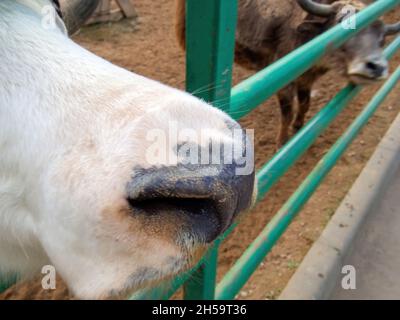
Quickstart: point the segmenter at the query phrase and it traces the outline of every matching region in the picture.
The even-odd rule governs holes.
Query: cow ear
[[[324,29],[324,27],[326,23],[322,21],[318,20],[304,20],[297,28],[297,32],[298,32],[302,34],[314,33],[312,34],[318,33],[322,33]]]
[[[298,26],[296,31],[304,42],[306,42],[321,34],[325,31],[327,23],[326,21],[323,21],[319,19],[315,19],[317,20],[305,20],[300,24]]]

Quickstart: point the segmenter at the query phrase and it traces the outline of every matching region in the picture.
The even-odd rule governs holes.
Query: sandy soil
[[[340,202],[360,172],[398,112],[400,107],[400,91],[398,86],[382,106],[336,167],[302,211],[238,296],[239,299],[276,299],[313,243],[318,237]],[[173,9],[171,0],[135,0],[135,4],[140,17],[138,23],[125,22],[88,27],[74,39],[90,50],[116,64],[135,72],[179,88],[184,88],[184,55],[177,46],[172,25]],[[271,191],[265,199],[242,222],[223,244],[220,251],[218,275],[219,279],[228,270],[316,164],[370,99],[378,87],[374,86],[363,91],[359,96],[340,116],[316,143]],[[274,154],[275,138],[279,116],[277,102],[273,97],[241,121],[244,126],[255,130],[256,138],[256,161],[258,168],[266,163]],[[330,71],[315,87],[310,117],[323,106],[347,83]],[[7,298],[67,298],[64,287],[54,294],[40,292],[38,284],[32,284],[14,287],[0,297]],[[235,65],[233,82],[238,83],[252,73]],[[400,9],[388,16],[388,21],[400,20]],[[391,64],[392,68],[400,63],[400,53]]]

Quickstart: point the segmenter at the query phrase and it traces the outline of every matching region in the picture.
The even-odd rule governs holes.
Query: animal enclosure
[[[398,5],[398,1],[392,0],[378,1],[355,16],[358,24],[356,29],[345,29],[340,24],[257,74],[237,85],[231,91],[232,70],[237,7],[237,1],[223,0],[216,1],[210,0],[201,3],[188,0],[186,10],[187,17],[186,30],[187,58],[186,89],[191,92],[211,84],[216,84],[215,89],[208,90],[205,95],[200,92],[199,97],[208,101],[223,101],[223,109],[236,119],[243,117],[280,89],[287,85],[313,66],[326,53],[339,47],[355,34],[384,14]],[[184,285],[184,295],[186,299],[233,299],[260,264],[326,176],[332,169],[362,128],[400,79],[400,72],[397,70],[354,122],[324,157],[280,210],[217,285],[216,281],[217,259],[221,239],[215,244],[195,270],[163,287],[137,295],[133,298],[169,298],[180,286]],[[361,87],[350,84],[339,92],[306,126],[267,163],[261,169],[258,174],[258,200],[263,199],[272,187],[309,148],[338,115],[361,90]],[[386,48],[385,56],[390,59],[400,47],[400,36]]]
[[[168,29],[165,24],[171,20],[171,0],[152,2],[140,0],[138,4],[139,15],[145,19],[140,30],[132,35],[128,32],[123,32],[117,35],[115,31],[124,30],[122,25],[116,25],[112,27],[100,27],[103,33],[108,33],[113,40],[104,40],[105,36],[98,37],[97,26],[83,31],[76,39],[94,51],[108,59],[129,68],[156,78],[175,86],[182,86],[182,78],[178,76],[183,69],[181,65],[183,61],[182,56],[174,47],[176,43],[168,43]],[[308,170],[314,164],[312,160],[322,155],[338,134],[343,132],[346,121],[341,121],[340,125],[332,123],[331,127],[319,142],[309,150],[305,160],[301,160],[297,165],[296,178],[292,174],[287,178],[281,179],[277,184],[280,189],[273,189],[268,192],[271,196],[261,202],[256,211],[248,215],[254,219],[247,219],[239,225],[226,240],[222,242],[218,263],[220,267],[218,278],[232,266],[233,262],[241,253],[241,249],[249,243],[248,239],[255,236],[271,215],[285,198],[285,195],[294,191],[294,184],[303,179]],[[269,132],[273,131],[274,125],[273,118],[277,116],[272,112],[276,109],[271,100],[262,108],[256,109],[241,122],[250,127],[257,127],[257,137],[258,161],[259,168],[273,153],[273,146],[268,142]],[[283,271],[285,278],[292,268],[284,265],[286,259],[283,254],[291,253],[292,258],[287,257],[287,264],[296,264],[289,259],[297,259],[299,255],[287,250],[288,239],[294,238],[301,242],[305,241],[307,234],[298,235],[292,231],[289,236],[285,239],[286,249],[275,250],[266,261],[258,270],[259,275],[256,279],[260,280],[260,273],[264,272],[263,278],[267,280],[271,278],[270,274],[277,279],[281,277],[273,270],[289,270]],[[378,122],[374,120],[371,126],[374,131],[368,135],[363,135],[360,141],[351,151],[350,155],[346,154],[345,159],[349,167],[354,169],[356,161],[358,167],[369,153],[360,152],[360,148],[371,147],[374,141],[373,137],[376,133],[377,139],[385,126],[381,127],[381,122],[388,121],[395,111],[391,105],[385,104],[385,110],[380,110]],[[371,98],[365,91],[359,94],[362,98],[355,107],[345,109],[341,107],[334,109],[335,114],[329,113],[328,108],[316,118],[331,122],[330,116],[334,117],[340,113],[339,117],[350,120],[352,116]],[[314,98],[316,107],[325,105],[330,93],[338,89],[337,78],[328,78],[324,80],[328,82],[319,86]],[[191,294],[189,290],[194,290],[193,295],[203,294],[204,290],[197,287],[200,273],[194,277],[194,287],[190,283],[185,286],[187,297]],[[160,291],[156,291],[142,297],[168,297],[169,284]],[[209,100],[224,99],[224,95],[229,96],[229,91],[222,94],[210,92],[202,96]],[[212,293],[216,271],[211,267],[208,279],[211,280],[210,284],[204,283],[204,287]],[[234,82],[237,82],[250,75],[237,67],[234,76]],[[265,292],[257,296],[246,288],[246,295],[238,294],[239,299],[252,297],[261,298],[265,297]],[[191,33],[187,36],[200,42],[196,45],[202,48],[206,46],[199,35]],[[204,57],[197,52],[191,55],[193,62],[200,64]],[[311,225],[309,220],[312,216],[296,222],[297,229],[306,222],[306,229]],[[337,180],[329,179],[332,188],[337,188]],[[157,24],[153,22],[160,12],[162,12],[160,20]],[[209,52],[212,48],[200,49],[209,57]],[[341,95],[343,102],[350,102],[346,95]],[[312,214],[318,202],[314,202],[314,209],[308,210],[307,214]],[[221,102],[220,106],[229,111],[226,103]],[[229,15],[227,19],[234,17],[235,13],[232,9]],[[331,194],[322,194],[325,199],[332,198]],[[274,167],[275,169],[281,158],[276,158]],[[226,49],[227,59],[233,53]],[[296,146],[302,148],[302,138]],[[182,278],[175,285],[182,285]],[[195,84],[187,84],[196,90]],[[230,91],[230,85],[226,85],[226,90]],[[213,79],[208,78],[208,83],[212,83]],[[193,59],[197,55],[201,57],[197,60]],[[355,156],[351,155],[354,151],[358,152]],[[163,44],[158,49],[157,43]],[[118,50],[118,43],[123,48]],[[294,247],[293,239],[290,247]],[[275,263],[282,261],[280,266]],[[197,79],[194,72],[192,77]],[[210,10],[214,13],[219,10]],[[225,78],[230,82],[229,76]],[[230,39],[226,39],[229,45]],[[310,132],[306,135],[310,138]],[[324,188],[325,192],[330,189]],[[228,250],[234,254],[227,253]],[[133,39],[129,43],[128,39]],[[333,195],[338,195],[334,191]],[[115,47],[114,51],[111,46]]]

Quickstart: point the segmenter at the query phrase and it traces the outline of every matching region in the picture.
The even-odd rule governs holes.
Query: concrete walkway
[[[371,214],[369,215],[356,238],[354,245],[349,256],[344,260],[344,264],[354,266],[356,273],[356,290],[344,290],[339,282],[331,295],[331,299],[400,299],[400,170],[398,170],[390,184]]]
[[[314,244],[282,293],[279,299],[298,299],[302,300],[315,299],[400,299],[400,114],[393,123],[356,181],[344,199],[318,240]],[[342,285],[342,279],[347,275],[342,273],[347,266],[352,266],[355,270],[356,290],[343,290]]]

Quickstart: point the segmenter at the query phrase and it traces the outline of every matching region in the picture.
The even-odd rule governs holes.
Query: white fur
[[[46,0],[0,0],[0,268],[3,273],[14,271],[24,274],[38,271],[45,264],[52,263],[76,295],[83,298],[104,297],[112,290],[123,290],[129,276],[144,267],[159,268],[160,274],[177,272],[166,265],[169,257],[179,258],[181,254],[175,247],[160,239],[146,239],[145,235],[127,234],[123,223],[105,221],[100,213],[121,203],[124,198],[125,187],[135,165],[147,165],[143,155],[148,144],[145,140],[146,129],[163,128],[169,120],[176,121],[179,126],[197,129],[206,128],[226,128],[224,123],[228,118],[225,114],[187,94],[117,67],[87,51],[69,39],[60,27],[47,31],[41,24],[41,12],[34,8],[50,3]]]

